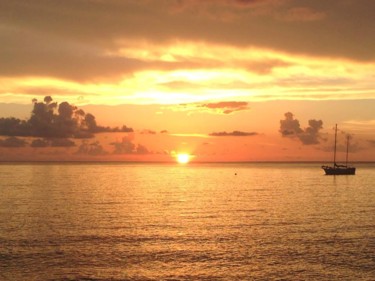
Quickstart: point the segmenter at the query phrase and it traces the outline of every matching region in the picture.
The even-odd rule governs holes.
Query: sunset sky
[[[375,16],[375,0],[105,0],[71,0],[67,1],[47,0],[0,0],[0,117],[28,119],[33,108],[32,98],[42,102],[45,96],[51,96],[56,103],[67,102],[94,115],[99,126],[125,126],[132,128],[134,132],[100,133],[89,139],[70,138],[74,145],[47,145],[43,147],[30,147],[34,138],[16,136],[24,142],[12,146],[10,136],[0,136],[0,161],[17,160],[64,160],[173,161],[179,153],[189,153],[192,161],[331,161],[335,123],[339,126],[339,149],[343,151],[345,135],[351,135],[351,161],[375,161]]]

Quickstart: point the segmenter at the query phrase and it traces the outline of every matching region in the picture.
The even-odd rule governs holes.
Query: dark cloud
[[[103,80],[116,80],[121,78],[125,75],[131,75],[136,71],[147,69],[171,70],[183,67],[188,68],[197,68],[202,67],[202,63],[198,61],[193,61],[185,59],[183,62],[171,62],[160,60],[143,60],[116,54],[118,48],[114,46],[108,46],[102,45],[97,42],[91,42],[92,38],[87,38],[88,42],[82,43],[81,39],[66,40],[65,35],[53,36],[48,32],[34,31],[28,28],[20,29],[13,27],[7,28],[5,24],[0,30],[0,38],[2,42],[7,42],[6,46],[0,44],[0,58],[2,62],[2,66],[0,69],[0,76],[12,77],[33,76],[45,76],[77,81],[81,82]],[[30,93],[36,91],[32,88],[26,90]],[[107,53],[109,49],[113,50],[111,54]],[[61,91],[58,88],[55,94]]]
[[[305,145],[319,144],[322,138],[319,132],[323,127],[323,122],[320,120],[315,120],[313,119],[308,121],[309,126],[303,130],[300,126],[299,120],[294,119],[294,115],[290,112],[286,112],[284,120],[280,120],[280,127],[279,131],[283,137],[297,138]]]
[[[345,57],[361,60],[373,60],[374,56],[364,46],[375,46],[375,40],[368,38],[374,25],[374,19],[368,9],[375,9],[375,3],[370,0],[366,0],[338,2],[331,1],[279,0],[251,1],[242,0],[220,0],[216,1],[181,1],[190,4],[194,9],[185,9],[186,14],[189,12],[195,16],[206,20],[206,27],[217,31],[210,36],[204,32],[208,30],[201,30],[206,36],[206,40],[225,43],[230,42],[234,45],[241,46],[249,45],[281,50],[292,53],[309,54],[314,56]],[[364,45],[359,46],[356,42],[356,36],[360,36]],[[361,35],[355,30],[361,30]],[[338,49],[338,44],[344,47]],[[221,41],[226,34],[225,40]],[[189,7],[186,3],[185,7]]]
[[[284,136],[294,136],[299,134],[303,132],[304,131],[300,128],[300,124],[298,120],[293,118],[295,117],[293,115],[291,112],[288,112],[284,114],[285,116],[285,120],[280,120],[280,130],[279,130],[283,137]]]
[[[109,153],[105,151],[103,147],[98,140],[90,143],[86,140],[84,140],[78,148],[78,150],[75,154],[90,155],[94,156],[99,155],[104,155]]]
[[[69,139],[61,138],[57,138],[55,139],[51,139],[50,142],[50,146],[53,147],[71,147],[75,146],[75,142]]]
[[[209,111],[214,113],[225,114],[230,114],[238,111],[249,110],[248,102],[236,101],[221,101],[223,102],[205,103],[190,103],[180,104],[176,107],[174,107],[175,109],[185,111]]]
[[[49,141],[45,139],[36,139],[32,141],[30,145],[32,147],[39,148],[46,147],[50,146],[50,141]]]
[[[136,153],[139,154],[149,154],[151,153],[144,145],[138,144],[136,148]]]
[[[0,118],[0,135],[9,136],[22,136],[29,135],[29,131],[30,129],[27,121],[18,119],[18,118],[11,117],[9,118]]]
[[[208,134],[211,136],[220,136],[218,137],[225,136],[223,137],[230,136],[242,137],[251,136],[255,136],[259,134],[255,132],[250,132],[236,131],[228,132],[222,131],[224,132],[215,132]]]
[[[45,138],[43,139],[36,139],[31,142],[30,146],[36,148],[55,147],[73,147],[76,145],[75,142],[69,139],[65,138]]]
[[[69,139],[65,138],[45,138],[43,139],[35,139],[31,142],[30,146],[36,148],[55,147],[72,147],[76,145],[75,142]]]
[[[246,5],[253,5],[258,3],[271,2],[268,0],[235,0],[235,2],[239,3],[237,4]]]
[[[132,142],[132,136],[128,135],[128,136],[123,137],[121,141],[112,142],[111,144],[112,146],[113,144],[114,148],[113,154],[148,154],[152,153],[145,146],[141,144],[137,144],[137,145]]]
[[[306,54],[315,56],[342,57],[358,60],[374,60],[375,38],[373,34],[375,19],[373,15],[375,2],[371,0],[343,1],[269,0],[171,1],[167,0],[153,1],[146,0],[128,1],[109,0],[105,1],[88,0],[68,1],[45,0],[35,1],[18,0],[0,2],[0,48],[1,76],[49,76],[77,80],[88,80],[124,76],[141,69],[176,69],[188,63],[168,62],[157,59],[153,61],[146,61],[123,55],[119,55],[119,51],[130,43],[139,40],[153,44],[161,44],[175,42],[194,41],[224,44],[238,47],[253,46],[297,54]],[[190,61],[191,67],[197,67],[197,62]],[[261,72],[269,69],[261,67]]]
[[[145,129],[141,131],[141,134],[148,134],[155,135],[156,133],[157,132],[149,129]]]
[[[14,148],[25,147],[27,143],[25,140],[15,137],[7,137],[9,138],[1,139],[0,140],[0,147]]]
[[[225,114],[229,114],[234,112],[236,111],[247,110],[249,109],[248,104],[247,102],[228,101],[228,102],[207,103],[199,106],[211,109],[220,109],[221,112]]]
[[[46,96],[43,102],[38,102],[35,98],[33,101],[33,109],[30,118],[27,120],[21,120],[13,117],[7,118],[0,118],[0,135],[11,136],[26,136],[50,138],[93,138],[95,133],[108,132],[133,132],[133,129],[124,125],[120,128],[116,127],[115,128],[105,127],[97,125],[95,116],[80,109],[75,106],[65,102],[60,103],[54,102],[50,96]],[[41,145],[43,144],[37,141],[34,145]],[[50,141],[50,145],[53,145],[54,141]]]
[[[128,137],[124,137],[121,141],[115,142],[113,142],[110,144],[114,146],[114,150],[113,153],[116,154],[133,154],[135,151],[136,145],[131,141],[130,141]]]
[[[0,39],[15,47],[4,50],[0,45],[0,57],[4,65],[0,69],[0,76],[13,77],[32,76],[46,76],[81,82],[108,80],[117,80],[122,78],[126,75],[132,75],[134,72],[146,69],[158,69],[162,70],[179,69],[182,65],[178,62],[152,61],[148,61],[116,55],[106,55],[104,49],[98,48],[93,50],[92,47],[86,46],[88,49],[78,49],[67,44],[62,37],[60,42],[54,38],[34,36],[20,38],[16,40],[7,36],[1,36],[1,28],[0,31]],[[195,67],[194,63],[188,62],[186,66]],[[45,43],[46,40],[52,40],[46,47]],[[28,45],[27,49],[22,47]],[[65,45],[65,49],[60,47]],[[8,31],[13,33],[13,30]],[[32,89],[27,91],[32,92]],[[59,89],[55,94],[60,91]]]
[[[114,76],[119,73],[128,73],[137,63],[136,61],[103,56],[101,49],[93,46],[88,46],[69,40],[64,41],[63,33],[58,36],[53,36],[40,30],[31,30],[27,28],[22,29],[16,25],[12,27],[0,29],[0,35],[3,42],[7,42],[8,47],[0,46],[0,55],[6,67],[2,67],[0,71],[0,75],[5,76],[26,76],[31,74],[34,76],[49,76],[73,80],[82,80],[93,79],[99,76]],[[49,19],[44,19],[46,24]]]

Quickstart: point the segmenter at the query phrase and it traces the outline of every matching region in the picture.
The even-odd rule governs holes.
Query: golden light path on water
[[[374,165],[357,165],[358,174],[354,176],[332,177],[324,176],[322,170],[314,164],[196,164],[182,165],[176,164],[70,163],[8,164],[0,164],[1,183],[0,196],[0,279],[5,280],[347,280],[373,280],[375,264],[374,258],[375,224],[373,216],[375,198],[374,181]]]

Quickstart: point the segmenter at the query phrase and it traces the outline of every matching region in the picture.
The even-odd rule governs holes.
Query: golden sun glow
[[[185,164],[189,162],[191,157],[190,155],[185,153],[180,153],[182,154],[177,154],[177,155],[176,159],[178,163],[183,164]]]

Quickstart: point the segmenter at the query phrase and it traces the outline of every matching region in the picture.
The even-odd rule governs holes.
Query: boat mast
[[[349,135],[347,135],[347,142],[346,157],[346,166],[348,166],[348,159],[349,145]]]
[[[333,163],[334,161],[334,166],[336,166],[336,151],[337,143],[336,145],[337,137],[337,125],[336,123],[335,130],[335,137],[334,152],[334,159]]]

